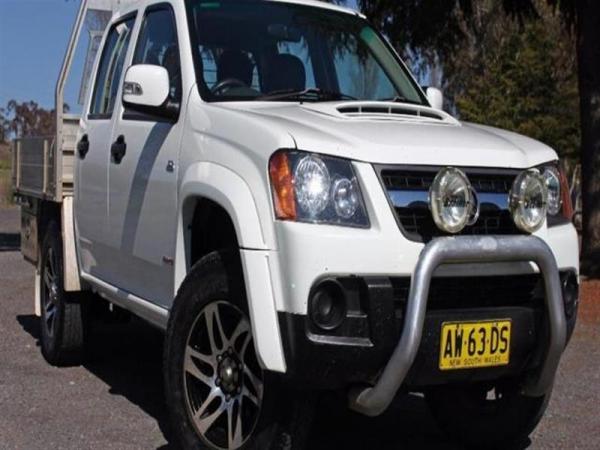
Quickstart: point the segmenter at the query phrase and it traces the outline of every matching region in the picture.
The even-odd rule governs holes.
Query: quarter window
[[[90,114],[98,117],[107,118],[111,116],[113,111],[122,75],[125,58],[130,39],[132,29],[135,19],[133,17],[112,26],[110,30],[104,46],[98,68]]]

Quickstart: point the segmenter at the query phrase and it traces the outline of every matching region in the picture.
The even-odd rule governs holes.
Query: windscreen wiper
[[[357,100],[357,98],[340,92],[330,91],[317,88],[308,88],[303,90],[296,90],[292,89],[276,91],[271,92],[261,96],[256,97],[256,100],[260,100],[271,101],[291,99],[314,101],[324,101],[347,100]]]

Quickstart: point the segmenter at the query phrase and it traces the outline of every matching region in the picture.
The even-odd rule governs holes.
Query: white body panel
[[[130,121],[123,117],[120,102],[113,120],[84,123],[79,135],[88,134],[91,148],[85,160],[78,160],[75,205],[77,250],[82,278],[108,299],[130,309],[160,327],[165,327],[172,300],[189,270],[190,203],[204,197],[218,203],[232,218],[240,247],[257,353],[265,368],[282,372],[286,369],[277,316],[278,312],[306,314],[309,291],[316,279],[329,274],[411,275],[424,245],[404,238],[372,164],[392,164],[508,168],[527,168],[558,159],[553,150],[535,140],[493,128],[462,123],[432,108],[420,109],[442,115],[441,120],[380,114],[356,117],[340,113],[337,108],[348,103],[332,102],[313,104],[263,102],[206,103],[200,98],[195,79],[183,2],[173,1],[180,48],[183,95],[179,119],[175,125],[152,122]],[[275,221],[268,172],[269,157],[278,149],[296,149],[353,159],[371,224],[369,229]],[[577,236],[571,224],[548,229],[544,227],[536,233],[551,246],[560,268],[578,268]],[[529,264],[488,264],[475,267],[449,266],[438,269],[440,275],[525,273],[536,269]],[[127,141],[127,152],[121,164],[110,163],[110,145],[122,134]],[[131,43],[136,43],[141,12],[150,2],[138,2],[139,13]],[[301,2],[318,7],[341,9],[321,2]],[[131,63],[131,49],[125,66]],[[166,169],[173,161],[172,172]]]
[[[88,125],[84,122],[78,137],[78,142],[84,135],[88,135],[89,145],[89,151],[83,160],[77,156],[76,168],[74,204],[79,262],[82,271],[95,276],[104,277],[106,269],[110,266],[110,257],[104,244],[107,231],[107,217],[108,205],[107,200],[108,178],[107,166],[110,155],[110,138],[112,131],[112,122],[108,120],[96,120]]]

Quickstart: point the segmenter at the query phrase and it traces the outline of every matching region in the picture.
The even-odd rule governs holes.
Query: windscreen
[[[365,20],[355,15],[324,9],[288,3],[257,1],[216,1],[188,0],[187,5],[198,83],[203,99],[210,101],[231,101],[276,100],[280,101],[365,100],[397,100],[419,104],[426,103],[412,79],[381,37]]]

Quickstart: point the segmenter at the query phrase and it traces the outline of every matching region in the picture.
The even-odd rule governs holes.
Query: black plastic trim
[[[379,164],[372,165],[376,172],[380,185],[383,190],[394,218],[403,236],[410,241],[422,243],[426,243],[422,236],[418,234],[406,231],[399,218],[391,199],[384,181],[382,173],[387,170],[395,170],[397,171],[408,170],[416,172],[436,172],[447,166],[431,165],[401,165]],[[472,167],[457,167],[461,170],[465,172],[467,176],[471,173],[498,175],[517,175],[522,170],[516,169],[481,167]]]
[[[348,318],[340,327],[328,331],[315,328],[308,315],[279,312],[278,317],[287,367],[285,378],[294,382],[302,382],[316,388],[331,389],[344,388],[357,383],[371,383],[375,381],[381,370],[387,363],[399,339],[404,322],[405,294],[398,291],[398,283],[408,277],[384,277],[339,276],[334,278],[344,287],[348,300]],[[536,345],[547,332],[543,302],[536,292],[531,301],[510,299],[494,306],[475,306],[476,302],[466,302],[444,308],[433,305],[427,310],[422,342],[416,359],[407,376],[406,386],[420,388],[433,385],[522,375],[528,370],[539,365],[541,356]],[[511,318],[515,328],[512,342],[523,344],[511,349],[511,363],[507,366],[471,370],[441,371],[437,366],[439,355],[439,332],[442,321],[487,320],[491,318]],[[575,325],[577,312],[576,307],[567,320],[567,339],[571,336]],[[561,280],[574,279],[575,272],[571,269],[561,271]],[[532,277],[531,273],[516,276]],[[471,284],[474,277],[466,277]]]

